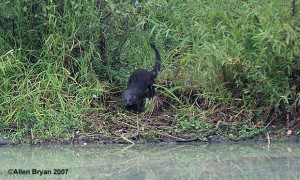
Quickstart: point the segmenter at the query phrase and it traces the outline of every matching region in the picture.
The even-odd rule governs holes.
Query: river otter
[[[143,103],[145,98],[148,97],[149,99],[153,97],[154,95],[154,87],[151,85],[154,83],[154,79],[157,75],[160,69],[161,65],[161,57],[159,52],[153,43],[151,46],[153,49],[155,53],[156,62],[152,71],[150,71],[143,69],[139,69],[134,71],[129,78],[127,86],[127,88],[123,93],[123,99],[125,103],[126,107],[130,107],[133,108],[134,112],[138,114],[139,113],[141,112]],[[148,88],[149,92],[146,92]]]

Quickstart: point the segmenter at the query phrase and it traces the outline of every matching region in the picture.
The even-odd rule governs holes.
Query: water
[[[219,144],[212,144],[150,145],[136,145],[132,146],[124,145],[100,145],[74,146],[70,145],[54,146],[0,146],[0,179],[93,179],[116,180],[153,180],[165,179],[169,180],[174,179],[270,179],[300,179],[300,143],[280,143],[268,145],[260,143],[245,143],[229,144],[221,143]],[[43,170],[44,174],[39,174]]]

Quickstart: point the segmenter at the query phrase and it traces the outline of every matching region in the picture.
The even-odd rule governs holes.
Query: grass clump
[[[1,132],[16,140],[31,139],[63,138],[68,138],[76,131],[80,131],[84,132],[86,128],[86,122],[81,118],[82,114],[91,111],[91,106],[102,107],[100,102],[106,92],[107,83],[98,81],[97,77],[93,72],[89,72],[92,68],[92,60],[98,56],[93,53],[94,49],[92,39],[90,42],[78,40],[79,36],[88,35],[84,33],[88,30],[81,27],[86,20],[87,14],[80,14],[83,3],[75,8],[73,3],[66,1],[62,4],[56,4],[52,1],[47,2],[33,1],[18,1],[14,3],[10,1],[1,2],[1,14],[2,18],[1,35],[0,80],[1,92],[0,106],[1,116]],[[69,11],[64,8],[70,8],[75,11]]]

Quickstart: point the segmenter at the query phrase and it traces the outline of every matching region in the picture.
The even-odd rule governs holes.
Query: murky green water
[[[280,143],[268,145],[260,143],[250,143],[228,144],[221,143],[219,144],[208,144],[194,145],[190,144],[174,145],[137,145],[133,146],[123,145],[109,145],[97,146],[93,145],[81,146],[64,145],[62,146],[37,146],[33,147],[27,146],[8,146],[0,147],[0,179],[96,179],[119,180],[182,179],[291,179],[300,179],[300,143]]]

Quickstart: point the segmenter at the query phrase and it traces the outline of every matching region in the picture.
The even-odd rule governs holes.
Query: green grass
[[[5,0],[0,2],[0,136],[8,136],[14,140],[28,141],[37,139],[70,139],[74,133],[89,134],[101,131],[105,134],[115,134],[118,129],[127,126],[131,131],[135,130],[132,114],[127,116],[120,102],[120,93],[124,90],[129,73],[138,68],[151,69],[154,63],[154,56],[149,43],[155,42],[163,58],[162,70],[156,81],[158,99],[149,102],[142,117],[146,123],[150,123],[149,117],[153,114],[169,122],[173,127],[157,127],[157,132],[146,125],[143,134],[158,134],[167,133],[180,136],[179,132],[185,134],[194,133],[200,137],[205,132],[218,135],[231,136],[240,139],[253,137],[267,131],[267,127],[274,124],[278,127],[292,126],[299,129],[296,122],[299,116],[300,66],[300,27],[299,2],[275,0],[271,2],[253,0],[249,1],[235,0],[221,1],[215,0],[183,1],[179,0],[173,1],[154,0],[144,1],[81,1],[67,0],[61,1],[19,0],[13,1]],[[88,117],[92,114],[99,114],[91,122]],[[191,118],[195,113],[200,114],[199,118]],[[112,105],[117,98],[118,102]],[[176,118],[183,117],[182,121]]]

